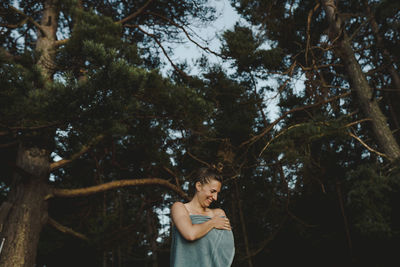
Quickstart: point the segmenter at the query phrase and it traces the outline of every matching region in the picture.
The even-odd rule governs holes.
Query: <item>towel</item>
[[[226,230],[213,229],[200,239],[193,241],[187,241],[179,232],[174,225],[172,228],[172,239],[170,263],[170,267],[227,267],[231,266],[234,256],[235,251],[233,234],[232,231]],[[211,217],[202,215],[190,215],[193,224],[200,224],[211,219]]]

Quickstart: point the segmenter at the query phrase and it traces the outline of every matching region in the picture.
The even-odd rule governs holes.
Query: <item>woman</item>
[[[194,181],[195,193],[191,201],[187,203],[176,202],[171,206],[172,228],[171,267],[228,267],[232,263],[235,250],[233,236],[229,220],[222,209],[213,209],[209,208],[212,202],[216,201],[221,188],[221,177],[212,170],[207,168],[202,168],[197,173]]]

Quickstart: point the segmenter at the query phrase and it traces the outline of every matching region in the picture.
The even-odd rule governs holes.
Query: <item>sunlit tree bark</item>
[[[382,112],[376,100],[373,96],[373,91],[369,85],[361,68],[356,58],[352,47],[350,38],[343,29],[343,25],[337,10],[336,2],[333,0],[324,0],[323,4],[330,27],[330,38],[338,48],[334,50],[343,62],[348,74],[348,78],[352,87],[355,91],[355,95],[365,116],[371,118],[371,125],[378,143],[390,161],[394,161],[400,157],[400,148],[389,127],[387,121],[387,119]]]

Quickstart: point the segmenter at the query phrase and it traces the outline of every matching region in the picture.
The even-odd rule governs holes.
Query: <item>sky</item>
[[[246,21],[240,18],[239,14],[236,11],[231,5],[229,0],[210,0],[210,3],[215,7],[217,19],[204,27],[200,28],[190,28],[196,34],[192,37],[200,44],[209,47],[212,51],[219,52],[221,44],[219,36],[226,30],[231,30],[237,22],[247,25]],[[173,62],[182,62],[186,61],[190,67],[189,74],[196,74],[197,70],[194,66],[193,62],[202,55],[206,55],[210,63],[217,63],[221,65],[230,73],[230,62],[222,59],[211,53],[206,52],[189,41],[183,44],[170,44],[173,48],[174,54],[169,56]],[[271,93],[270,95],[266,95],[265,100],[268,107],[265,111],[269,119],[274,121],[278,116],[278,110],[276,107],[278,100],[276,93]],[[267,81],[258,81],[259,88],[260,87],[267,84],[274,86],[275,80],[272,78]],[[165,72],[172,69],[172,67],[164,57],[166,64]]]
[[[217,19],[216,21],[210,23],[207,27],[201,28],[192,28],[200,38],[194,40],[202,45],[206,44],[200,39],[204,39],[208,41],[208,47],[218,53],[221,43],[218,37],[220,35],[226,30],[234,29],[233,28],[236,22],[245,23],[240,17],[231,5],[229,0],[210,0],[210,2],[214,4],[216,9]],[[220,63],[224,68],[229,69],[230,63],[210,53],[205,52],[194,44],[190,42],[185,42],[187,43],[176,45],[175,43],[174,55],[170,58],[175,62],[182,62],[186,60],[189,65],[195,60],[199,58],[202,54],[206,55],[211,63]],[[170,210],[168,208],[154,210],[158,215],[160,222],[163,226],[160,231],[160,235],[167,234],[170,228]],[[272,120],[278,116],[278,111],[276,108],[276,103],[278,99],[270,96],[267,96],[266,102],[268,107],[267,113],[269,118]],[[172,69],[172,67],[166,60],[166,69]],[[195,68],[189,73],[192,74],[197,73]]]
[[[218,52],[221,44],[219,38],[219,36],[226,30],[233,29],[236,22],[240,20],[240,17],[231,5],[229,0],[210,0],[210,3],[215,7],[216,11],[217,20],[209,23],[206,27],[196,28],[191,28],[193,33],[200,37],[193,36],[195,41],[204,46],[208,47],[213,51]],[[204,53],[212,63],[219,63],[228,66],[226,62],[211,53],[207,53],[188,40],[185,44],[175,45],[174,54],[171,58],[174,62],[182,62],[186,60],[188,64],[191,64],[194,60],[198,58]],[[196,72],[196,68],[191,71],[192,74]]]
[[[202,39],[209,41],[207,47],[208,47],[213,51],[218,52],[221,44],[219,40],[218,35],[223,33],[226,30],[233,29],[236,22],[240,20],[239,16],[232,6],[230,5],[229,0],[210,0],[210,2],[214,4],[216,9],[217,20],[211,23],[207,27],[201,28],[192,28],[199,37],[194,40],[204,46],[205,44]],[[210,62],[215,63],[219,63],[228,68],[229,64],[218,57],[210,53],[206,53],[200,48],[191,42],[187,42],[183,44],[175,45],[174,54],[171,58],[174,62],[182,62],[186,60],[189,65],[203,54],[207,55]],[[168,208],[154,210],[158,215],[160,222],[163,226],[160,231],[160,235],[167,234],[170,228],[170,210]],[[195,73],[196,69],[192,69],[191,74]],[[171,68],[168,62],[167,64],[167,69]],[[157,240],[161,242],[161,239]]]

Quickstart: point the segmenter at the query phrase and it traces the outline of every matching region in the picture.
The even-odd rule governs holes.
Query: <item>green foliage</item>
[[[225,43],[221,50],[222,54],[235,60],[234,67],[237,67],[239,73],[248,71],[247,72],[261,67],[266,69],[277,70],[282,66],[283,56],[283,51],[279,48],[274,48],[267,50],[261,48],[263,43],[262,39],[255,37],[252,31],[248,28],[236,24],[232,31],[229,30],[224,32],[223,39]]]
[[[10,61],[2,61],[0,67],[0,83],[1,89],[0,96],[1,102],[0,113],[2,118],[2,122],[10,125],[20,125],[35,126],[40,124],[47,120],[47,113],[42,111],[48,110],[50,98],[48,94],[50,89],[45,83],[39,69],[31,63],[29,58],[33,55],[26,54],[21,56],[23,59],[21,63]]]
[[[224,33],[223,54],[235,60],[232,65],[238,72],[233,77],[257,91],[264,99],[279,98],[278,105],[282,120],[273,128],[263,127],[268,130],[256,136],[253,146],[263,152],[257,156],[257,166],[251,176],[240,177],[241,194],[245,195],[244,210],[250,215],[246,220],[252,228],[247,230],[251,245],[249,250],[257,251],[265,239],[272,238],[267,248],[254,257],[253,265],[263,266],[263,262],[275,263],[278,267],[302,264],[312,266],[326,265],[326,258],[336,258],[330,264],[334,266],[344,266],[352,262],[351,266],[385,266],[397,253],[389,248],[398,242],[398,220],[395,209],[399,190],[396,176],[382,171],[387,168],[386,161],[371,151],[381,151],[368,123],[356,108],[358,104],[353,96],[324,102],[347,92],[351,85],[346,72],[329,41],[329,29],[322,3],[307,0],[297,1],[261,1],[231,0],[232,4],[249,25],[236,27]],[[399,38],[395,31],[398,25],[398,4],[390,1],[347,1],[339,3],[336,11],[345,32],[350,36],[356,57],[372,88],[385,88],[394,82],[395,77],[388,71],[391,66],[397,66]],[[380,105],[395,132],[398,127],[398,111],[393,101],[399,97],[394,93],[376,91],[381,98]],[[260,86],[274,78],[276,82],[263,87],[274,94],[266,96]],[[373,31],[371,15],[376,17],[380,33]],[[239,255],[238,266],[246,264],[246,255]],[[381,37],[384,44],[378,48],[376,39]],[[271,45],[271,50],[264,49],[265,44]],[[379,68],[383,64],[389,68],[385,70]],[[262,236],[266,231],[270,235]]]
[[[392,189],[390,177],[385,177],[376,172],[371,166],[360,166],[359,168],[348,173],[346,179],[350,185],[351,190],[349,191],[347,203],[356,230],[362,235],[378,239],[390,239],[393,234],[391,223],[391,218],[392,210],[390,200],[390,196]]]
[[[228,138],[233,145],[238,145],[248,139],[253,131],[256,117],[257,117],[257,109],[256,105],[259,100],[243,86],[229,79],[218,67],[204,77],[208,80],[207,87],[211,94],[208,96],[215,101],[215,105],[219,108],[214,111],[215,120],[213,124],[218,138]]]
[[[54,47],[55,59],[54,80],[45,80],[36,64],[41,55],[35,51],[36,31],[30,22],[15,30],[5,29],[0,37],[2,48],[0,52],[0,160],[14,167],[17,142],[47,148],[56,155],[68,159],[90,145],[89,151],[51,174],[49,185],[66,189],[88,187],[118,180],[156,177],[180,184],[185,191],[192,171],[206,163],[222,163],[225,181],[217,206],[224,208],[233,226],[237,251],[234,266],[245,266],[249,260],[247,248],[252,256],[253,266],[290,266],[294,265],[325,266],[327,257],[331,266],[344,266],[351,261],[357,266],[382,266],[396,255],[390,248],[398,248],[399,218],[399,175],[384,159],[371,152],[371,148],[380,151],[368,125],[351,96],[330,101],[326,101],[350,90],[343,67],[326,42],[327,26],[322,10],[315,1],[231,1],[237,10],[251,25],[239,24],[223,33],[221,53],[230,59],[232,74],[218,66],[212,66],[204,57],[198,61],[202,73],[194,77],[182,77],[177,71],[166,77],[160,73],[160,51],[155,41],[183,42],[181,32],[172,22],[187,26],[193,23],[204,23],[214,18],[215,11],[208,1],[153,1],[125,26],[118,22],[142,8],[148,1],[81,1],[59,1],[57,8],[60,13],[58,39],[65,38],[66,42]],[[81,198],[49,201],[49,217],[89,237],[89,243],[45,227],[41,239],[37,264],[41,266],[95,266],[116,264],[116,256],[121,257],[123,266],[152,266],[157,255],[159,266],[168,266],[169,223],[160,220],[156,213],[166,212],[173,201],[182,199],[164,188],[154,186],[125,188]],[[378,46],[372,33],[364,6],[358,1],[341,2],[339,7],[347,33],[352,34],[357,56],[377,94],[392,126],[397,125],[396,97],[387,90],[393,81],[387,68],[392,63],[397,66],[399,36],[396,31],[399,5],[396,1],[367,1],[376,17],[385,46]],[[0,201],[6,198],[15,170],[3,164],[0,168]],[[37,1],[20,1],[20,9],[38,22],[43,5]],[[276,98],[281,119],[276,125],[269,120],[267,102]],[[8,4],[4,1],[1,12],[2,23],[16,24],[25,18],[17,14],[2,14]],[[392,56],[390,63],[382,59],[382,48]],[[176,64],[179,68],[191,68],[190,63]],[[146,35],[138,27],[152,34]],[[354,139],[349,132],[364,142]]]
[[[160,65],[158,45],[156,41],[181,41],[180,28],[171,26],[171,21],[187,26],[196,17],[197,23],[204,23],[213,19],[214,9],[207,5],[207,1],[185,2],[158,1],[147,6],[144,13],[133,18],[125,26],[118,21],[132,15],[149,1],[114,2],[84,1],[60,1],[54,4],[59,15],[57,38],[61,42],[53,45],[54,62],[51,79],[44,78],[36,64],[42,55],[36,52],[37,30],[31,23],[23,24],[18,30],[6,29],[1,37],[0,74],[1,159],[13,167],[18,141],[27,146],[45,147],[53,157],[59,156],[67,159],[83,149],[90,147],[89,151],[70,164],[52,173],[49,182],[54,187],[67,189],[87,187],[117,180],[156,177],[167,180],[171,178],[164,168],[173,168],[175,153],[186,152],[180,139],[189,139],[191,130],[201,128],[214,111],[214,104],[204,96],[204,81],[193,79],[193,85],[178,82],[169,77],[163,77],[157,69]],[[128,264],[143,264],[150,261],[151,243],[156,241],[161,227],[152,207],[164,208],[172,203],[162,201],[165,197],[165,189],[153,188],[133,188],[74,201],[50,201],[50,216],[70,228],[87,236],[91,242],[80,241],[46,228],[39,247],[38,265],[56,266],[59,258],[62,262],[58,266],[99,266],[106,254],[106,261],[111,262],[110,253],[119,247],[122,259]],[[43,8],[48,8],[37,1],[20,2],[19,8],[39,23]],[[13,168],[1,166],[1,199],[5,198],[12,182]],[[1,8],[1,23],[16,24],[26,17],[18,16],[8,16],[9,9]],[[87,253],[85,261],[74,261],[70,254],[79,255]],[[169,239],[164,237],[160,246],[167,247]],[[139,26],[155,36],[144,34],[135,26]],[[142,214],[147,214],[148,221],[143,221]],[[153,229],[147,228],[150,221]]]

